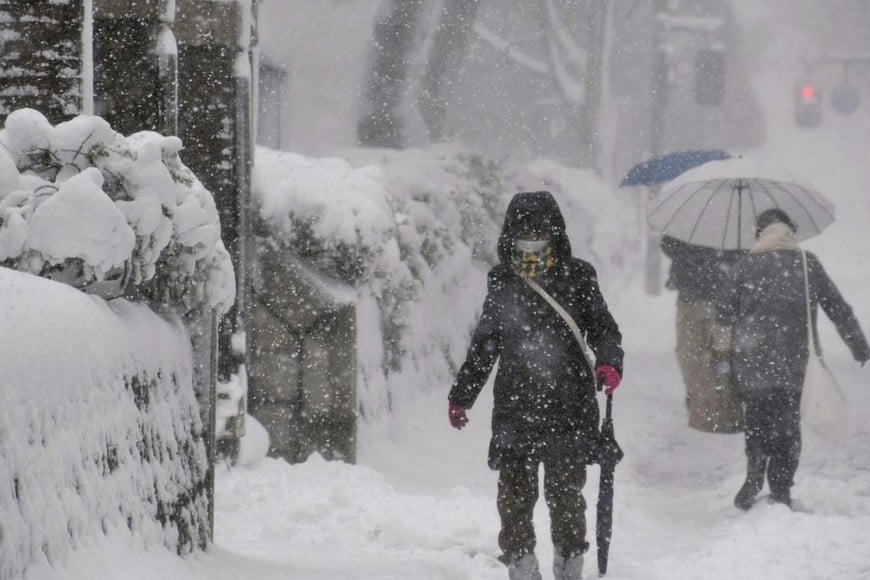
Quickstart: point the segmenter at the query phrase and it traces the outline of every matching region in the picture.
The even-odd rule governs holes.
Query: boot
[[[520,557],[512,559],[508,561],[509,580],[542,580],[537,557],[532,553],[528,553]]]
[[[747,475],[746,480],[734,499],[735,506],[745,511],[750,509],[754,503],[757,496],[763,488],[765,476],[766,458],[760,455],[752,455],[747,457]]]
[[[769,499],[769,502],[773,504],[774,503],[784,504],[790,508],[792,507],[792,503],[790,494],[790,490],[787,488],[782,489],[772,489]]]
[[[553,567],[555,580],[581,580],[584,558],[582,554],[569,557],[564,557],[555,553]]]

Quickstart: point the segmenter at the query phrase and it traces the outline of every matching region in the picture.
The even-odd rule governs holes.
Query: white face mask
[[[516,250],[526,253],[536,253],[544,251],[549,246],[549,240],[540,240],[518,239],[515,242],[515,246]]]

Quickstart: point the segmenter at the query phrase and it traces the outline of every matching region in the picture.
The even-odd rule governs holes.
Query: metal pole
[[[208,458],[207,481],[209,536],[209,541],[214,542],[215,506],[215,473],[216,451],[216,416],[218,357],[218,318],[215,310],[210,310],[210,324],[209,341],[210,349],[208,411],[209,415],[207,431],[207,452]]]
[[[589,25],[590,35],[589,50],[587,54],[585,82],[584,80],[585,96],[581,110],[581,136],[584,148],[581,166],[591,168],[600,174],[599,161],[599,129],[601,113],[601,100],[604,75],[606,32],[610,2],[606,0],[597,0],[590,5],[591,17]]]
[[[656,158],[662,155],[665,129],[665,119],[668,102],[668,60],[666,50],[663,44],[665,39],[664,26],[659,15],[667,13],[668,0],[656,0],[653,9],[654,32],[653,37],[653,71],[651,87],[652,96],[650,130],[650,158]],[[648,229],[646,239],[646,252],[645,269],[646,291],[649,295],[659,295],[662,290],[662,258],[660,248],[660,233]],[[651,187],[648,191],[650,201],[658,192],[660,187]]]

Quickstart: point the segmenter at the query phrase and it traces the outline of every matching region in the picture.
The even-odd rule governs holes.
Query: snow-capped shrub
[[[125,137],[112,130],[103,118],[83,115],[53,127],[39,112],[23,108],[10,114],[0,135],[0,265],[59,280],[95,294],[116,296],[129,289],[154,302],[171,305],[180,313],[214,308],[223,314],[234,301],[234,275],[229,256],[221,240],[218,216],[213,197],[178,157],[183,143],[176,137],[165,137],[149,131]]]
[[[509,196],[497,165],[488,165],[475,157],[452,153],[439,156],[424,152],[394,152],[395,158],[372,160],[313,159],[259,148],[254,171],[254,192],[262,222],[260,243],[279,248],[356,289],[359,299],[358,315],[361,332],[378,334],[380,340],[359,345],[361,413],[371,418],[389,407],[388,377],[409,368],[435,364],[443,370],[456,362],[458,350],[452,345],[458,322],[451,317],[421,317],[420,308],[433,307],[432,299],[451,298],[486,278],[468,271],[476,264],[489,264],[496,258],[494,245]],[[462,318],[459,328],[470,327],[478,304],[475,299],[454,306],[453,313]]]

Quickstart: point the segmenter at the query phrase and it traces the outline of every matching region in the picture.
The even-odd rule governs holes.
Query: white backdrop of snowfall
[[[624,262],[611,261],[638,232],[633,207],[607,183],[591,188],[587,178],[573,173],[561,180],[564,190],[559,195],[577,240],[597,225],[619,232],[576,247],[594,256],[605,294],[626,337],[626,378],[616,397],[616,430],[627,457],[617,469],[615,529],[609,577],[624,579],[870,578],[870,438],[868,369],[858,369],[827,320],[820,327],[827,357],[851,401],[843,436],[832,442],[807,434],[795,491],[798,510],[762,504],[748,513],[738,513],[730,502],[743,477],[742,437],[694,433],[686,427],[682,387],[673,355],[673,295],[649,296],[642,292],[641,256],[624,256]],[[314,456],[305,464],[292,466],[251,453],[248,465],[218,473],[216,544],[209,552],[183,560],[160,548],[142,549],[140,540],[113,533],[77,550],[64,566],[33,569],[29,579],[115,578],[180,580],[219,579],[493,579],[506,577],[496,557],[495,475],[485,468],[490,398],[487,390],[470,414],[471,426],[459,434],[447,426],[445,396],[450,384],[440,371],[428,376],[425,364],[396,394],[390,415],[362,425],[359,466],[328,463]],[[795,132],[788,106],[796,70],[784,59],[789,46],[768,55],[756,84],[767,105],[769,141],[762,150],[745,153],[800,169],[837,205],[838,222],[804,246],[816,252],[866,328],[870,326],[870,245],[866,228],[870,220],[870,168],[865,161],[870,122],[866,114],[842,119],[827,110],[825,126],[816,132]],[[485,287],[481,267],[468,267],[460,284],[439,285],[441,274],[433,271],[432,301],[421,301],[414,313],[422,323],[449,328],[455,349],[462,350]],[[422,186],[418,153],[390,157],[388,164],[369,159],[350,163],[375,178],[384,188]],[[546,563],[551,556],[546,511],[536,511],[540,558]],[[324,181],[335,179],[329,162],[310,161],[324,168]],[[597,491],[594,467],[586,490],[591,500]],[[525,181],[526,189],[553,184],[538,174],[538,181]]]

